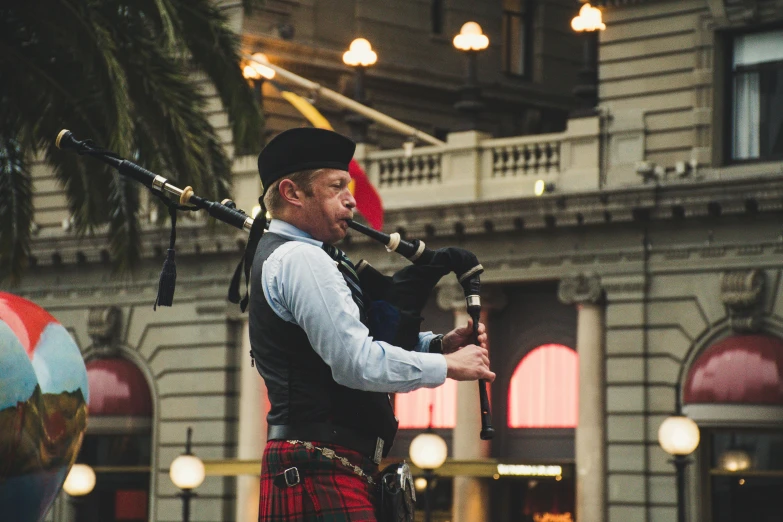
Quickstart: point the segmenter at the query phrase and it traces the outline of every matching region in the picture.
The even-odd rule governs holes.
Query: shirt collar
[[[268,231],[290,239],[300,240],[321,247],[324,243],[311,237],[312,236],[293,225],[279,219],[273,219],[270,223]]]

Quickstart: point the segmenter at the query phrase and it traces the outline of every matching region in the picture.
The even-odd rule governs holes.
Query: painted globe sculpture
[[[77,345],[64,327],[46,311],[29,301],[11,294],[0,292],[0,519],[19,522],[38,521],[43,519],[60,490],[80,448],[86,427],[88,392],[86,368]]]

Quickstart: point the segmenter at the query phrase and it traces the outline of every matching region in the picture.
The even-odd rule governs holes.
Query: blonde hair
[[[313,195],[312,186],[314,181],[321,169],[311,169],[297,172],[287,175],[276,181],[269,187],[263,199],[264,205],[269,214],[274,217],[276,211],[278,211],[283,207],[284,203],[283,197],[280,194],[278,189],[280,182],[286,179],[290,180],[303,190],[308,197]]]

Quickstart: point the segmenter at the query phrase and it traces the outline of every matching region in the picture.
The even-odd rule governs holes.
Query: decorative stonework
[[[558,298],[565,304],[594,303],[600,302],[605,297],[599,276],[595,274],[581,274],[576,276],[563,278],[560,282],[558,289]]]
[[[755,332],[760,328],[763,312],[762,308],[765,283],[765,275],[763,271],[755,270],[729,271],[723,273],[721,279],[721,300],[726,307],[732,329],[737,332]]]
[[[114,306],[107,306],[103,307],[96,307],[90,308],[88,312],[87,331],[93,342],[92,349],[107,354],[118,349],[118,344],[122,327],[122,313],[120,309]]]

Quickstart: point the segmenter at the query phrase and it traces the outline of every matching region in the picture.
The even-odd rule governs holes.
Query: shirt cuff
[[[419,335],[419,341],[414,350],[414,351],[422,353],[427,353],[428,351],[430,341],[436,336],[433,332],[430,331],[426,332],[421,332]]]
[[[420,353],[423,374],[421,380],[422,387],[433,388],[437,387],[445,383],[447,372],[447,364],[444,356],[439,354]]]

